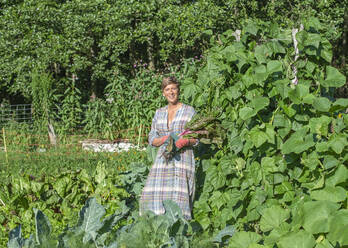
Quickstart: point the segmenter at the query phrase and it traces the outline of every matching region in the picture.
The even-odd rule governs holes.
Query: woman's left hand
[[[178,149],[180,149],[186,146],[188,146],[193,145],[196,141],[195,139],[191,139],[179,138],[176,142],[175,144]]]

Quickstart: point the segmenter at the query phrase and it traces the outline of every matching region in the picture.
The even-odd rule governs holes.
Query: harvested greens
[[[216,112],[211,112],[204,115],[196,114],[192,119],[192,120],[185,125],[185,131],[178,136],[185,138],[190,138],[199,139],[200,142],[204,144],[212,144],[221,145],[225,134],[226,133],[223,127],[222,127],[218,118],[219,112],[215,111]]]
[[[171,133],[169,137],[166,141],[167,145],[162,155],[167,162],[171,160],[185,148],[178,149],[175,144],[178,139],[180,138],[195,139],[199,139],[199,142],[206,144],[215,144],[219,146],[221,145],[224,138],[225,132],[218,119],[218,112],[211,112],[205,115],[196,114],[192,119],[192,120],[185,125],[185,131],[178,135]]]
[[[166,147],[162,155],[166,160],[166,162],[170,161],[171,160],[179,153],[181,149],[178,149],[175,144],[179,137],[177,134],[173,133],[171,133],[168,138],[165,142],[166,143],[167,143]]]

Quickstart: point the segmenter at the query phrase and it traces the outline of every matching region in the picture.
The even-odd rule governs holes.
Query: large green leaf
[[[332,135],[329,140],[328,144],[335,153],[340,154],[341,154],[344,149],[348,144],[347,139],[347,137],[343,135]]]
[[[53,188],[56,190],[60,197],[64,197],[66,196],[66,192],[69,186],[70,183],[70,185],[72,184],[72,180],[68,177],[70,176],[64,175],[66,176],[60,176],[56,181],[52,183]]]
[[[297,104],[301,104],[304,102],[303,98],[306,97],[307,97],[312,94],[309,94],[309,86],[307,85],[302,84],[298,84],[295,88],[290,91],[289,92],[289,97],[293,103]]]
[[[181,209],[178,205],[178,204],[171,200],[164,200],[163,203],[163,205],[165,209],[165,214],[173,223],[179,218],[183,218],[182,210]]]
[[[335,186],[341,183],[343,183],[347,181],[348,179],[348,169],[342,164],[340,165],[339,165],[333,174],[326,177],[326,179],[325,184],[329,186]]]
[[[254,22],[250,21],[249,21],[245,28],[245,32],[248,33],[252,34],[252,35],[256,36],[257,32],[258,32],[259,28]]]
[[[257,112],[269,105],[270,102],[268,98],[259,96],[255,97],[251,102],[251,106],[255,109],[254,110]]]
[[[325,201],[319,200],[321,201],[313,201],[305,202],[303,208],[303,226],[305,230],[309,233],[314,234],[321,233],[325,233],[329,231],[328,221],[330,216],[341,207],[337,204],[329,201]]]
[[[50,236],[51,234],[51,225],[47,217],[39,210],[35,208],[34,209],[35,218],[36,234],[36,240],[38,244],[47,244],[51,238]]]
[[[277,172],[278,170],[278,169],[275,163],[275,158],[273,157],[263,157],[261,160],[261,164],[262,172],[263,170],[264,174],[267,174],[271,172]]]
[[[318,49],[319,47],[319,45],[321,40],[321,36],[318,34],[312,33],[308,33],[307,38],[304,43],[305,46],[312,46]]]
[[[330,110],[330,112],[334,112],[342,110],[346,110],[344,109],[348,108],[348,98],[340,98],[336,100],[332,105],[332,106]]]
[[[96,237],[98,233],[98,231],[103,225],[103,224],[100,220],[105,214],[105,208],[97,203],[95,198],[89,198],[86,202],[85,206],[82,208],[79,214],[79,219],[76,228],[76,233],[82,233],[83,235],[83,243],[87,243],[91,240],[95,240]]]
[[[315,145],[312,134],[306,135],[306,129],[301,129],[292,134],[290,138],[285,141],[282,145],[282,150],[283,154],[288,154],[293,152],[296,153],[300,153],[307,150],[311,147]]]
[[[279,239],[289,233],[290,229],[291,229],[291,225],[289,223],[285,222],[283,222],[279,227],[272,230],[269,234],[270,235],[265,236],[265,241],[263,242],[267,245],[271,245],[272,247],[276,244],[275,243],[279,241]]]
[[[309,121],[309,125],[311,132],[311,133],[327,136],[328,132],[328,126],[332,119],[326,116],[322,116],[318,118],[311,118]]]
[[[329,228],[328,239],[334,244],[339,241],[340,246],[343,247],[348,245],[348,210],[346,209],[341,209],[330,217],[329,222]]]
[[[8,242],[7,247],[10,248],[21,248],[23,244],[23,240],[24,241],[22,237],[21,227],[20,225],[18,226],[9,232]]]
[[[345,84],[346,80],[345,76],[341,73],[335,68],[331,66],[327,66],[326,69],[326,79],[321,81],[319,83],[325,87],[333,87],[337,88],[342,86]]]
[[[315,99],[314,100],[313,105],[316,110],[323,112],[328,112],[330,110],[331,104],[330,100],[324,97],[319,97]]]
[[[254,76],[253,74],[254,83],[258,85],[262,85],[262,82],[267,79],[268,75],[269,75],[267,71],[266,66],[262,65],[258,65],[254,67]]]
[[[265,209],[264,208],[261,215],[262,215],[260,223],[260,227],[263,232],[266,232],[274,229],[278,227],[290,217],[290,211],[279,206],[274,205],[270,207]]]
[[[124,200],[120,205],[121,205],[119,209],[113,214],[106,217],[102,220],[102,225],[100,229],[98,231],[98,235],[108,234],[117,223],[129,212],[129,208],[126,205]]]
[[[212,240],[214,242],[222,244],[225,238],[227,237],[231,237],[233,236],[235,232],[235,228],[233,226],[229,225],[228,226],[219,232]]]
[[[275,72],[281,72],[282,70],[282,63],[280,61],[276,60],[272,60],[267,63],[267,73],[270,74],[274,73]]]
[[[322,37],[321,43],[319,49],[320,56],[329,63],[331,63],[333,54],[332,50],[332,46],[330,42],[327,39],[323,38]]]
[[[299,230],[301,231],[295,231],[288,234],[281,238],[280,239],[277,243],[278,247],[281,248],[310,248],[314,247],[315,243],[315,241],[314,236],[309,233],[303,230]]]
[[[312,191],[310,194],[312,198],[313,199],[318,200],[322,200],[336,202],[341,202],[347,199],[347,191],[343,188],[339,186],[334,187],[332,186],[326,186],[325,188],[317,190]]]
[[[95,181],[99,184],[101,184],[104,180],[106,178],[107,172],[105,167],[103,163],[99,162],[97,165],[96,170]]]
[[[274,41],[267,42],[266,45],[274,54],[281,53],[286,53],[286,51],[283,45],[278,41],[274,40]]]
[[[225,59],[226,58],[228,62],[236,61],[237,60],[236,51],[235,47],[232,45],[230,45],[228,46],[222,50],[222,53],[225,55]]]
[[[322,30],[322,25],[318,19],[318,18],[311,16],[309,17],[305,20],[304,25],[306,30],[309,30],[314,33],[315,32]]]
[[[249,107],[242,107],[244,108],[240,109],[239,114],[242,120],[246,120],[256,115],[258,113],[255,110]]]
[[[279,80],[272,82],[275,86],[276,87],[272,89],[275,90],[276,90],[277,93],[284,99],[288,97],[288,94],[291,89],[288,85],[289,85],[289,81],[287,80]]]
[[[255,47],[255,56],[259,64],[266,63],[268,55],[269,56],[270,56],[270,52],[267,53],[267,49],[268,50],[266,46],[264,45],[260,45]]]
[[[255,146],[256,147],[258,148],[259,147],[268,140],[268,137],[266,133],[262,131],[256,130],[254,130],[249,133],[250,135],[250,137]]]
[[[244,231],[240,232],[236,232],[229,241],[229,248],[247,248],[252,244],[256,244],[260,241],[262,237],[258,234],[254,232],[247,232]]]
[[[328,169],[338,166],[340,162],[333,156],[332,155],[328,155],[324,157],[324,159],[323,164],[325,169]]]

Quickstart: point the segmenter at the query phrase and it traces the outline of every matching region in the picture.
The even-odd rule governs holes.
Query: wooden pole
[[[137,146],[139,149],[140,145],[140,141],[142,132],[142,124],[140,124],[140,126],[138,138],[138,142]]]
[[[8,155],[6,141],[5,130],[4,126],[2,129],[3,134],[3,138],[5,153],[5,155],[7,166],[9,162],[8,161]]]
[[[54,128],[50,121],[48,121],[48,132],[50,143],[51,145],[56,146],[57,144],[57,139]]]

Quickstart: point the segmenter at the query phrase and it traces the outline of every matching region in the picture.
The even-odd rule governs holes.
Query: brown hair
[[[164,77],[162,80],[161,89],[163,92],[164,88],[165,88],[169,85],[171,84],[175,84],[178,88],[179,90],[180,88],[180,83],[177,79],[177,78],[173,76],[168,76],[170,77]]]

